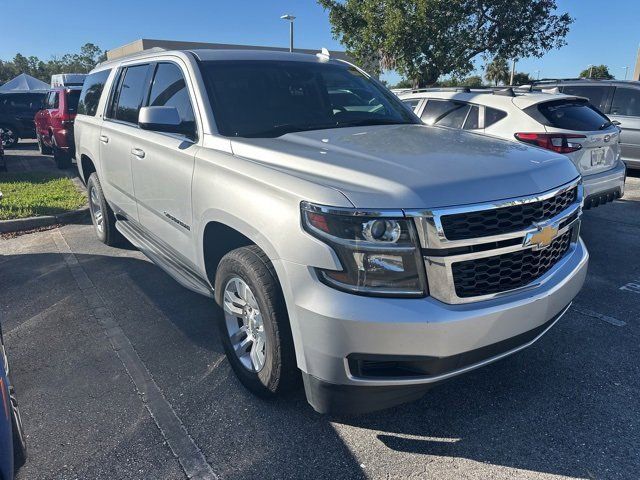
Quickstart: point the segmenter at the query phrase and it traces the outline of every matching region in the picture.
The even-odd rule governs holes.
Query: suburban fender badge
[[[556,225],[537,225],[538,230],[535,232],[531,232],[526,235],[523,244],[526,247],[531,246],[533,250],[542,250],[550,246],[554,239],[557,237],[559,229]]]

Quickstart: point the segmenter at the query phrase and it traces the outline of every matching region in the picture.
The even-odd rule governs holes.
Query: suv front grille
[[[568,251],[571,243],[572,230],[569,230],[562,235],[555,239],[546,249],[535,251],[530,249],[494,256],[453,263],[451,266],[456,294],[462,298],[479,296],[497,293],[518,288],[526,285],[539,278],[552,268]]]
[[[535,202],[521,204],[489,210],[474,211],[443,216],[441,220],[445,236],[449,240],[462,240],[510,233],[528,228],[536,222],[540,222],[553,217],[564,210],[577,200],[577,187],[573,187],[550,198]]]

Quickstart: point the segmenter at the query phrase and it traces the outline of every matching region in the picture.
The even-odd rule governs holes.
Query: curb
[[[89,215],[89,206],[77,210],[60,214],[48,216],[44,216],[30,217],[18,219],[0,221],[0,233],[9,233],[40,228],[57,224],[68,224],[83,219]]]

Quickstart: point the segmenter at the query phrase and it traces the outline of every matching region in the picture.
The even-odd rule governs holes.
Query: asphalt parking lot
[[[552,479],[560,478],[637,479],[640,474],[640,176],[628,178],[625,198],[585,213],[582,235],[592,255],[587,282],[568,314],[537,344],[514,356],[438,386],[417,402],[374,414],[347,418],[323,417],[309,408],[301,391],[277,401],[258,400],[242,388],[226,362],[213,324],[221,315],[213,302],[181,287],[135,249],[112,249],[98,242],[89,223],[77,224],[0,240],[0,315],[29,443],[29,459],[17,479],[183,479],[189,475],[223,479],[314,478]]]

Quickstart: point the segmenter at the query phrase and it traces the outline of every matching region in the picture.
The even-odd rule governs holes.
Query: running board
[[[140,228],[131,222],[126,220],[120,220],[116,221],[116,229],[146,256],[184,287],[202,295],[213,298],[213,290],[208,283],[192,268],[175,256],[171,254],[168,248],[151,238]]]

